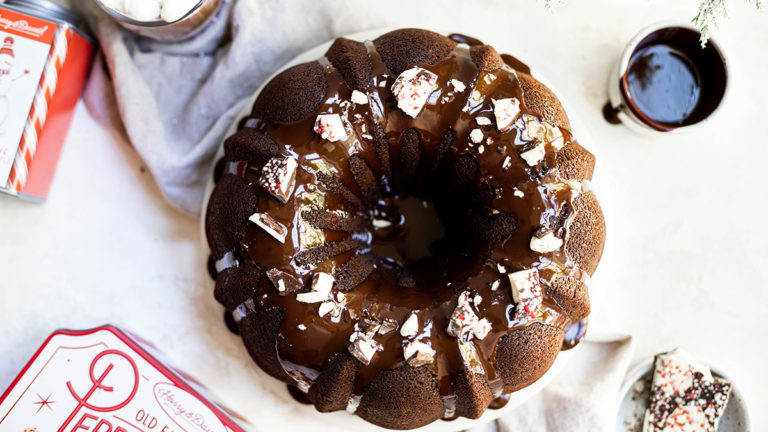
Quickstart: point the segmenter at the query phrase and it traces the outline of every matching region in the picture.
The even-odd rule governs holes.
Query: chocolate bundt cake
[[[232,314],[249,354],[265,372],[305,392],[308,400],[321,412],[347,410],[372,423],[394,429],[416,428],[442,418],[479,417],[494,400],[532,384],[548,370],[561,350],[572,345],[591,310],[586,283],[598,265],[606,236],[603,215],[590,186],[595,159],[571,135],[568,118],[556,96],[512,56],[500,56],[492,47],[461,35],[444,36],[423,30],[407,29],[390,32],[370,42],[337,39],[321,60],[292,67],[273,78],[260,93],[250,114],[226,141],[206,215],[206,232],[216,270],[215,298]]]

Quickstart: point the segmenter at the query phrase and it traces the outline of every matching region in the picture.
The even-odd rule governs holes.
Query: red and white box
[[[89,72],[93,54],[93,44],[79,26],[78,18],[69,11],[58,6],[23,0],[14,0],[0,4],[0,191],[35,200],[46,199],[77,102]]]
[[[153,346],[111,325],[87,331],[57,331],[50,336],[36,353],[0,399],[0,431],[25,432],[245,432],[233,416],[203,395],[203,390],[191,382],[190,378],[160,361]]]

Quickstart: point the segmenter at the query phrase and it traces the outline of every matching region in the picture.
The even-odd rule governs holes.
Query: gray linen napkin
[[[295,56],[321,42],[366,29],[384,27],[397,20],[396,13],[385,17],[378,14],[374,2],[291,0],[226,0],[212,24],[191,40],[174,44],[163,44],[137,37],[125,31],[90,0],[77,0],[70,3],[87,18],[101,45],[103,56],[97,62],[85,93],[86,105],[95,117],[120,130],[124,127],[125,136],[146,163],[165,197],[179,208],[195,214],[200,211],[208,167],[224,132],[234,119],[242,104],[275,70]],[[114,123],[118,117],[122,126]]]

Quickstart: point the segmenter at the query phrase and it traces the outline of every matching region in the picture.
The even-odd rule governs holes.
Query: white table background
[[[606,99],[606,83],[612,66],[631,37],[646,24],[665,19],[687,20],[694,15],[698,1],[641,0],[631,1],[568,0],[553,14],[545,14],[537,1],[473,1],[473,10],[456,11],[455,23],[435,23],[415,17],[402,26],[448,27],[474,36],[525,59],[554,83],[591,131],[591,150],[598,156],[595,185],[607,219],[608,237],[603,259],[591,286],[593,305],[591,330],[627,332],[636,337],[635,363],[679,345],[731,375],[752,407],[753,431],[768,430],[764,407],[768,402],[768,372],[764,339],[768,334],[768,278],[766,173],[768,169],[768,141],[764,136],[768,90],[764,77],[768,67],[766,16],[750,10],[744,0],[731,0],[731,17],[716,34],[729,57],[731,69],[730,96],[716,121],[693,134],[649,139],[603,122],[600,111]],[[47,335],[57,328],[83,329],[110,322],[131,329],[160,346],[174,363],[206,383],[221,401],[251,418],[258,418],[241,377],[257,376],[237,337],[228,333],[221,320],[221,311],[212,298],[212,283],[203,269],[208,252],[200,247],[200,221],[169,206],[128,144],[94,121],[82,104],[78,107],[48,202],[42,206],[0,195],[0,390],[7,386]]]

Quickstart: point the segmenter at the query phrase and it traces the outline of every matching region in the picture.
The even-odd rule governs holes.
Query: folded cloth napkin
[[[603,334],[591,334],[578,346],[579,352],[570,359],[564,371],[537,395],[501,418],[493,425],[473,429],[469,432],[489,432],[495,429],[499,432],[597,432],[614,430],[618,393],[632,358],[634,343],[631,336]]]
[[[307,49],[335,37],[364,30],[402,24],[405,14],[417,9],[426,10],[426,5],[393,8],[391,13],[381,15],[378,2],[294,0],[225,0],[215,19],[202,33],[189,40],[174,44],[160,43],[136,36],[124,30],[90,1],[71,1],[71,5],[86,17],[100,44],[106,69],[98,61],[85,92],[86,105],[94,116],[121,130],[146,163],[165,197],[179,208],[195,213],[200,211],[209,167],[223,134],[234,119],[244,102],[277,68]]]

